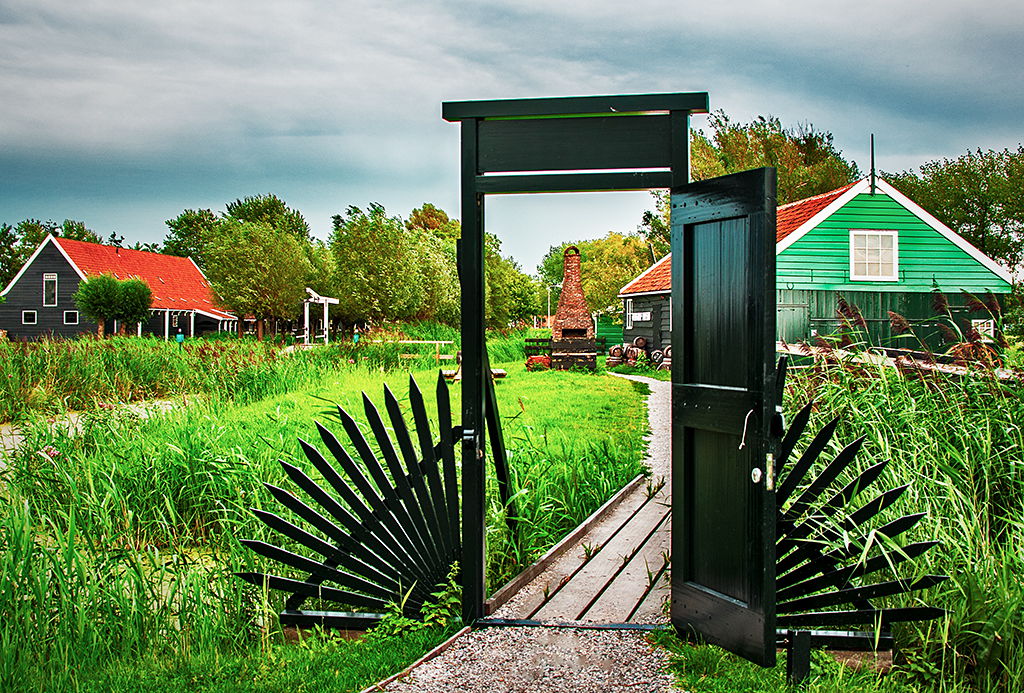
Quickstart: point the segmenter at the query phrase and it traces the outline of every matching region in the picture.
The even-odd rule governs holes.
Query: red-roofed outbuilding
[[[0,307],[0,326],[11,338],[37,338],[41,336],[71,336],[96,330],[96,326],[80,314],[72,298],[80,282],[86,278],[106,274],[120,280],[141,279],[151,289],[153,317],[147,323],[131,327],[138,334],[154,334],[167,338],[180,332],[188,336],[230,328],[236,320],[234,315],[217,305],[208,281],[192,259],[69,239],[50,235],[41,244],[1,294],[6,300]]]

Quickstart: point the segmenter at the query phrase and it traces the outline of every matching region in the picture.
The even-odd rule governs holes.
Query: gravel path
[[[667,481],[670,475],[671,459],[671,382],[640,376],[621,374],[610,374],[618,377],[648,384],[651,391],[647,401],[649,426],[651,433],[647,438],[648,448],[645,464],[651,469],[652,478],[664,477]]]
[[[588,630],[569,628],[534,627],[530,628],[486,628],[465,633],[434,658],[419,665],[406,675],[384,686],[368,689],[401,693],[559,693],[564,692],[603,693],[661,693],[671,690],[672,677],[664,671],[668,654],[649,645],[643,632],[619,630]],[[620,375],[649,385],[648,409],[651,432],[646,461],[655,480],[670,477],[671,383],[641,377]]]
[[[647,644],[644,633],[635,631],[605,631],[533,627],[529,628],[487,628],[466,633],[437,657],[418,666],[406,676],[376,690],[400,693],[590,693],[663,693],[671,690],[672,677],[664,671],[667,655]]]

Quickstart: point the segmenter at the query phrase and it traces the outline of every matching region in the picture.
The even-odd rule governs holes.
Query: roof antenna
[[[875,152],[874,139],[873,132],[870,136],[870,194],[875,196],[876,188]]]

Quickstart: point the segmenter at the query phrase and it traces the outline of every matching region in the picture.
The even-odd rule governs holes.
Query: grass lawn
[[[273,504],[262,482],[291,487],[276,460],[284,459],[311,470],[296,442],[299,435],[315,442],[314,418],[340,432],[334,406],[341,405],[362,421],[361,389],[382,407],[381,383],[386,381],[401,401],[407,401],[408,373],[342,365],[318,371],[317,378],[298,378],[290,391],[245,404],[217,396],[187,396],[185,407],[144,421],[119,409],[96,408],[83,415],[82,434],[72,439],[55,433],[45,420],[26,419],[23,451],[5,462],[0,519],[0,596],[7,622],[0,636],[0,689],[15,691],[111,690],[358,690],[415,659],[450,633],[445,627],[393,632],[356,643],[317,638],[300,645],[285,645],[274,615],[283,605],[279,593],[263,594],[232,576],[235,571],[283,572],[238,543],[239,537],[278,542],[247,510]],[[646,422],[643,385],[604,376],[573,373],[526,373],[520,363],[509,363],[509,376],[497,385],[523,533],[517,540],[506,536],[496,493],[491,493],[488,570],[493,589],[562,536],[639,471]],[[415,374],[431,407],[436,370]],[[454,418],[459,421],[458,385],[452,387]]]

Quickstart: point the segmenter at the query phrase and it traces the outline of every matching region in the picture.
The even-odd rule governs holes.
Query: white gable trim
[[[649,292],[633,293],[635,292],[626,293],[626,289],[631,285],[637,282],[651,272],[663,262],[669,261],[671,257],[671,252],[650,266],[639,275],[635,277],[620,289],[618,296],[620,298],[627,296],[651,294],[664,292]]]
[[[886,194],[923,222],[962,250],[971,257],[1009,284],[1013,284],[1014,280],[1010,272],[983,253],[955,232],[884,180],[876,177],[876,189]],[[835,200],[805,222],[776,245],[776,255],[787,249],[807,233],[816,227],[858,195],[870,191],[870,180],[866,178],[859,181]]]
[[[0,292],[0,296],[5,296],[22,277],[48,243],[52,243],[58,250],[64,258],[78,275],[81,280],[86,278],[85,273],[77,266],[52,234],[48,234],[42,243],[37,248],[14,277],[4,290]]]
[[[978,249],[965,239],[882,179],[877,179],[876,184],[879,189],[887,194],[926,224],[942,235],[970,256],[1009,284],[1014,284],[1013,276],[1008,271]]]
[[[776,255],[785,250],[845,205],[856,196],[869,190],[870,185],[868,179],[863,179],[853,185],[850,189],[846,191],[776,244]]]

